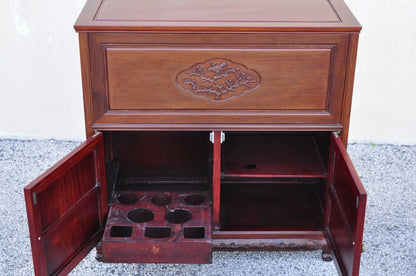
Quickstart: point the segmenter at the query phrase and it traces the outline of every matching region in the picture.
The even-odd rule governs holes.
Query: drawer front
[[[291,110],[295,109],[308,110],[323,110],[327,109],[331,53],[330,49],[234,49],[162,48],[140,48],[136,47],[131,49],[121,48],[107,48],[109,109],[133,109],[146,110],[150,109],[187,110],[201,109],[238,110],[254,109],[265,110]]]
[[[161,124],[168,123],[191,124],[243,124],[250,123],[283,124],[339,124],[341,115],[348,35],[292,35],[249,35],[233,34],[227,39],[210,35],[127,35],[95,34],[90,39],[91,48],[92,90],[94,109],[94,122],[100,124],[126,123],[131,124]]]

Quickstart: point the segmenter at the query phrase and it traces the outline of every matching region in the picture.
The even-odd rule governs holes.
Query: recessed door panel
[[[104,165],[103,135],[100,133],[90,138],[35,180],[24,188],[31,242],[34,267],[36,275],[52,275],[68,273],[94,246],[100,238],[104,225],[105,218],[107,213],[106,184]]]
[[[330,161],[330,171],[327,204],[327,210],[329,213],[327,228],[327,237],[339,268],[340,272],[344,275],[359,275],[360,258],[362,249],[362,241],[365,211],[367,194],[349,158],[341,139],[332,134],[331,138]]]

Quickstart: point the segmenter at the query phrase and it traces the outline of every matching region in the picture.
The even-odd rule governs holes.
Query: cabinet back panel
[[[324,133],[255,133],[232,133],[230,132],[226,134],[226,140],[223,144],[223,163],[224,175],[230,177],[326,177],[327,165],[328,143],[325,144],[328,135]]]
[[[177,177],[181,178],[196,177],[208,177],[211,142],[209,140],[209,136],[208,132],[112,132],[112,159],[120,162],[119,177]]]

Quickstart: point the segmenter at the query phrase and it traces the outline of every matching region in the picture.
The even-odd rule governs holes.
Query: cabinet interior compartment
[[[268,178],[275,177],[286,177],[317,178],[326,177],[326,171],[328,157],[329,133],[283,133],[279,132],[271,133],[233,133],[231,132],[226,134],[226,141],[222,144],[223,176],[229,178],[235,177],[239,178],[246,177],[264,177]]]
[[[325,189],[327,181],[329,142],[330,132],[226,132],[220,151],[214,149],[220,142],[214,139],[214,145],[209,138],[209,132],[188,131],[168,132],[104,132],[106,158],[108,165],[108,186],[112,191],[109,197],[110,208],[102,243],[103,259],[107,262],[179,262],[210,263],[212,243],[213,218],[219,213],[220,231],[323,231]],[[220,184],[220,196],[213,198],[215,182]],[[162,251],[155,255],[151,251],[154,245]],[[216,176],[214,170],[219,162],[221,173]],[[196,254],[194,250],[203,250]],[[216,201],[220,203],[217,209]]]
[[[212,144],[209,140],[209,132],[104,132],[107,167],[107,185],[111,191],[109,195],[109,210],[100,250],[103,262],[151,263],[211,263],[211,216],[212,212],[210,186],[211,179],[210,175],[212,159]]]
[[[114,168],[118,167],[116,180],[114,187],[115,190],[134,190],[138,191],[147,190],[209,190],[209,184],[211,176],[212,158],[212,145],[209,139],[209,132],[201,132],[183,131],[174,132],[162,131],[158,132],[154,131],[126,131],[124,132],[112,132],[104,133],[105,137],[106,157],[107,163]]]
[[[324,195],[326,183],[329,143],[329,133],[321,132],[302,132],[296,133],[271,132],[267,133],[227,133],[225,141],[222,145],[222,170],[220,202],[220,230],[225,231],[307,231],[322,230],[323,218]]]

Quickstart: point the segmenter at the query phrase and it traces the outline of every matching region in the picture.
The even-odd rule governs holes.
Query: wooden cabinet
[[[97,246],[97,259],[106,262],[137,262],[210,263],[212,250],[323,250],[324,259],[334,258],[341,275],[358,275],[365,213],[366,193],[346,152],[356,52],[360,25],[341,0],[276,0],[207,2],[184,0],[175,0],[162,4],[149,0],[88,0],[74,28],[79,32],[87,140],[65,158],[26,187],[25,192],[35,272],[40,275],[64,274],[71,270],[93,247]]]

